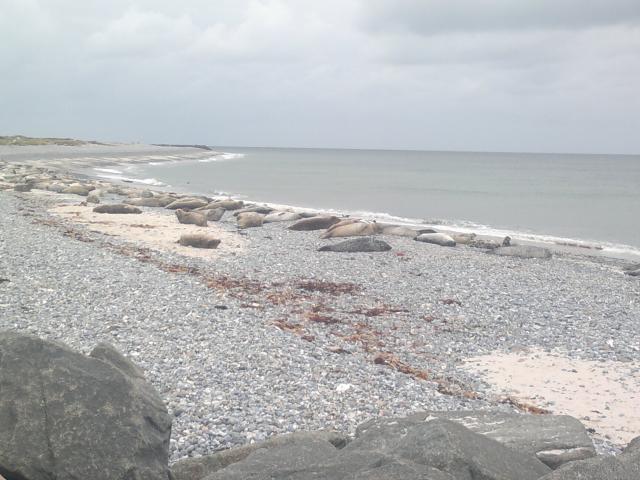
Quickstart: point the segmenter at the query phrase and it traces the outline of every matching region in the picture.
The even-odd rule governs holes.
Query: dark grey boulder
[[[103,205],[100,205],[92,209],[96,213],[115,214],[140,214],[143,212],[138,208],[130,205],[122,204],[107,204]]]
[[[417,413],[405,418],[392,419],[399,424],[409,426],[419,424],[430,418],[441,418],[456,422],[477,433],[485,435],[515,450],[535,455],[544,463],[554,469],[567,462],[589,458],[597,455],[594,446],[585,428],[580,421],[568,415],[535,415],[482,411],[429,411]],[[389,422],[385,419],[374,419],[358,427],[356,435],[376,424]]]
[[[21,480],[72,480],[83,479],[102,480],[125,479],[156,480],[169,479],[168,456],[171,420],[161,399],[136,366],[108,345],[99,345],[89,357],[75,352],[60,344],[13,332],[0,332],[0,473],[8,479]]]
[[[494,249],[491,253],[501,256],[506,256],[527,259],[547,259],[552,257],[552,253],[549,249],[541,247],[524,245],[514,245],[512,246],[504,246]]]
[[[334,244],[326,245],[319,248],[318,251],[341,252],[382,252],[391,250],[391,246],[387,242],[370,237],[366,237],[362,238],[350,239]]]
[[[354,451],[378,452],[399,459],[408,460],[414,463],[434,467],[458,479],[513,480],[534,480],[547,473],[551,470],[533,454],[512,449],[486,436],[475,433],[456,422],[438,418],[427,421],[408,423],[393,419],[372,423],[359,429],[357,436],[344,450],[344,454]]]
[[[317,431],[315,432],[299,432],[271,437],[265,441],[225,450],[209,455],[198,457],[190,458],[176,462],[171,468],[175,480],[199,480],[228,466],[246,459],[249,455],[259,449],[269,450],[278,447],[284,447],[311,440],[317,441],[328,442],[335,448],[339,449],[344,447],[349,442],[349,437],[338,432],[330,431]]]
[[[289,230],[298,231],[309,231],[322,230],[326,229],[340,221],[339,217],[331,216],[313,216],[315,217],[305,218],[298,221],[292,225],[288,227]]]

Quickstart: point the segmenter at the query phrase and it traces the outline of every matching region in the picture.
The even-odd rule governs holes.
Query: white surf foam
[[[96,171],[107,173],[118,174],[122,174],[122,171],[116,169],[104,168],[94,168],[95,172]]]
[[[119,175],[98,175],[98,177],[107,179],[120,181],[130,183],[141,184],[155,186],[168,186],[168,185],[154,178],[141,179],[137,178],[126,177]]]

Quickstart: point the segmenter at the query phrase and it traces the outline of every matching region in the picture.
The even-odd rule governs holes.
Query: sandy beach
[[[86,197],[36,188],[25,192],[14,191],[15,182],[50,169],[64,181],[94,182],[67,171],[122,162],[188,158],[212,153],[174,147],[119,147],[97,151],[65,146],[66,151],[0,150],[0,208],[0,328],[30,332],[86,351],[98,341],[108,341],[137,362],[168,403],[173,419],[172,460],[203,454],[289,431],[331,428],[351,433],[357,424],[374,416],[406,415],[419,410],[487,409],[572,415],[586,423],[601,451],[614,452],[640,433],[640,418],[635,410],[640,391],[640,280],[623,273],[624,260],[589,256],[585,249],[556,248],[551,259],[505,257],[465,245],[445,247],[394,235],[376,234],[392,247],[389,251],[358,253],[319,252],[318,248],[344,239],[320,239],[321,231],[291,231],[293,221],[268,223],[257,228],[239,229],[232,210],[206,227],[179,224],[173,210],[141,206],[141,215],[96,214]],[[108,179],[94,179],[105,192],[99,203],[116,203],[142,195],[147,186],[113,183],[114,193],[108,193]],[[175,243],[183,232],[204,231],[222,240],[216,250],[193,249]]]

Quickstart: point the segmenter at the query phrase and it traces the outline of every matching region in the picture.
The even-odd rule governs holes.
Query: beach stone
[[[33,184],[27,183],[18,183],[20,184],[15,184],[14,189],[15,191],[20,192],[29,192],[33,189]]]
[[[62,193],[69,194],[74,194],[82,196],[88,196],[89,192],[95,188],[79,184],[72,184],[62,190]]]
[[[138,208],[132,206],[124,204],[106,204],[104,205],[100,205],[94,208],[93,212],[97,213],[114,214],[140,214],[143,212]]]
[[[207,218],[205,214],[197,212],[190,212],[180,209],[176,209],[175,213],[179,223],[184,224],[191,224],[199,226],[206,227],[207,225]]]
[[[179,209],[188,210],[192,210],[207,205],[206,201],[199,198],[182,198],[174,201],[165,206],[165,208],[174,210]]]
[[[379,226],[376,222],[365,222],[357,220],[347,219],[348,220],[343,220],[331,226],[325,233],[321,235],[321,238],[327,238],[374,235],[381,232]]]
[[[221,208],[215,208],[213,209],[209,209],[201,212],[203,212],[206,216],[206,220],[216,222],[221,220],[226,212],[227,211]]]
[[[535,455],[544,463],[554,469],[567,462],[589,458],[597,454],[584,425],[578,419],[565,415],[534,415],[484,411],[428,411],[414,414],[407,417],[394,419],[400,424],[409,426],[421,423],[430,418],[440,418],[456,422],[475,432],[493,439],[515,450]],[[362,429],[366,429],[376,424],[378,420],[372,420],[358,427],[356,434]],[[388,420],[379,420],[383,423]]]
[[[315,217],[305,218],[298,221],[292,225],[288,227],[289,230],[298,231],[306,231],[321,230],[326,229],[339,222],[341,220],[337,217],[333,216],[313,216]]]
[[[335,244],[327,245],[320,247],[317,251],[340,252],[382,252],[390,250],[392,248],[387,242],[370,237],[365,238],[361,238],[346,240]]]
[[[222,241],[209,234],[203,233],[188,233],[186,234],[182,234],[178,242],[181,246],[187,246],[196,248],[213,249],[217,248]]]
[[[356,451],[371,451],[420,464],[434,467],[456,478],[498,480],[534,480],[549,472],[549,468],[531,453],[518,451],[507,447],[492,438],[476,433],[456,422],[437,418],[420,422],[399,422],[395,419],[386,418],[359,426],[355,438],[344,450],[344,453]]]
[[[552,257],[552,254],[550,250],[546,248],[534,246],[518,245],[512,246],[502,246],[493,250],[492,253],[501,256],[507,256],[528,259],[547,259]]]
[[[160,397],[136,366],[108,345],[98,345],[90,357],[77,353],[63,345],[16,332],[0,332],[0,433],[0,471],[10,479],[52,480],[90,479],[94,480],[131,479],[150,480],[169,479],[168,456],[171,420]]]
[[[457,246],[455,240],[448,235],[441,233],[425,233],[417,236],[416,239],[417,241],[439,245],[442,246],[453,247]]]
[[[335,448],[339,449],[344,447],[351,440],[347,435],[333,431],[317,431],[313,432],[298,432],[274,436],[264,441],[225,450],[209,455],[181,460],[175,463],[171,469],[175,480],[197,480],[216,472],[234,463],[240,462],[259,449],[270,449],[293,445],[297,443],[309,440],[328,442]]]
[[[246,212],[237,216],[237,224],[238,228],[244,229],[248,228],[257,227],[261,227],[263,224],[264,216],[258,213],[252,212]]]
[[[100,203],[100,199],[98,195],[95,195],[92,191],[87,197],[87,203],[91,203],[98,204]]]
[[[137,206],[152,207],[165,207],[175,201],[177,200],[173,197],[167,196],[159,196],[157,197],[150,197],[146,198],[138,197],[127,199],[124,203]]]
[[[289,221],[293,221],[301,219],[300,213],[290,212],[276,212],[265,215],[264,219],[264,223],[269,223]]]

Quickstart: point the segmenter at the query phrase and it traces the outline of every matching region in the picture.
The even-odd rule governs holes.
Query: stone
[[[33,184],[27,183],[18,183],[20,184],[15,184],[14,189],[15,191],[20,192],[29,192],[33,189]]]
[[[207,218],[205,214],[198,212],[194,212],[186,211],[178,208],[175,212],[177,218],[180,224],[191,224],[203,227],[207,227]]]
[[[547,259],[552,257],[552,254],[550,250],[546,248],[536,246],[518,245],[512,246],[502,246],[495,249],[491,252],[496,255],[514,257],[526,259]]]
[[[209,221],[215,222],[220,221],[223,217],[226,211],[227,210],[225,210],[221,208],[215,208],[213,209],[208,209],[202,212],[206,215],[206,219]]]
[[[627,447],[622,454],[615,456],[600,456],[578,461],[567,463],[558,469],[547,475],[543,476],[540,480],[632,480],[636,480],[640,479],[640,449],[632,448]]]
[[[417,422],[399,422],[395,419],[384,419],[358,427],[355,439],[345,448],[343,452],[360,451],[371,451],[420,464],[434,467],[456,478],[495,480],[534,480],[549,472],[549,468],[531,453],[518,451],[507,447],[487,436],[476,433],[458,423],[444,419],[435,418],[427,421]]]
[[[207,205],[207,202],[205,200],[198,198],[181,198],[173,201],[164,207],[172,210],[180,209],[187,210],[192,210]]]
[[[328,228],[340,221],[338,217],[332,216],[313,216],[315,217],[306,218],[298,221],[292,225],[288,227],[289,230],[298,231],[306,231],[323,230]]]
[[[0,471],[7,478],[17,480],[72,480],[77,479],[110,480],[114,479],[169,480],[168,457],[171,420],[161,399],[136,366],[107,344],[99,345],[88,357],[59,344],[16,332],[0,332]]]
[[[181,460],[175,463],[171,469],[175,480],[199,480],[232,464],[243,460],[258,449],[269,449],[292,445],[299,442],[309,440],[317,440],[328,442],[338,449],[343,448],[350,440],[348,436],[335,431],[316,431],[314,432],[298,432],[270,437],[267,440],[222,451],[209,455]]]
[[[393,419],[400,424],[409,426],[420,423],[430,418],[441,418],[456,422],[475,432],[493,439],[515,450],[535,455],[544,463],[554,469],[567,462],[592,457],[597,454],[584,425],[578,420],[568,415],[536,415],[483,411],[428,411],[414,414],[404,418]],[[359,430],[375,425],[378,420],[372,420],[358,427],[357,434]]]
[[[243,229],[257,227],[261,227],[263,224],[264,216],[258,213],[252,212],[245,212],[237,216],[237,224],[238,228]]]
[[[301,218],[300,214],[295,212],[276,212],[265,215],[264,219],[264,223],[271,223],[278,222],[293,221],[300,220]]]
[[[391,250],[391,246],[387,242],[370,237],[363,237],[365,238],[350,239],[335,244],[327,245],[320,247],[317,251],[340,252],[382,252]]]
[[[203,233],[188,233],[186,234],[182,234],[178,242],[181,246],[187,246],[197,248],[210,249],[216,249],[221,242],[222,241],[209,234]]]
[[[132,206],[124,204],[103,204],[105,205],[100,205],[94,208],[93,212],[97,213],[114,214],[141,214],[142,212],[139,208]]]
[[[416,239],[417,241],[439,245],[442,246],[453,247],[457,246],[455,240],[448,235],[441,233],[425,233],[417,236]]]
[[[157,196],[159,197],[146,198],[138,197],[127,199],[124,203],[137,206],[152,207],[158,208],[159,207],[165,207],[177,200],[175,198],[168,196]]]

